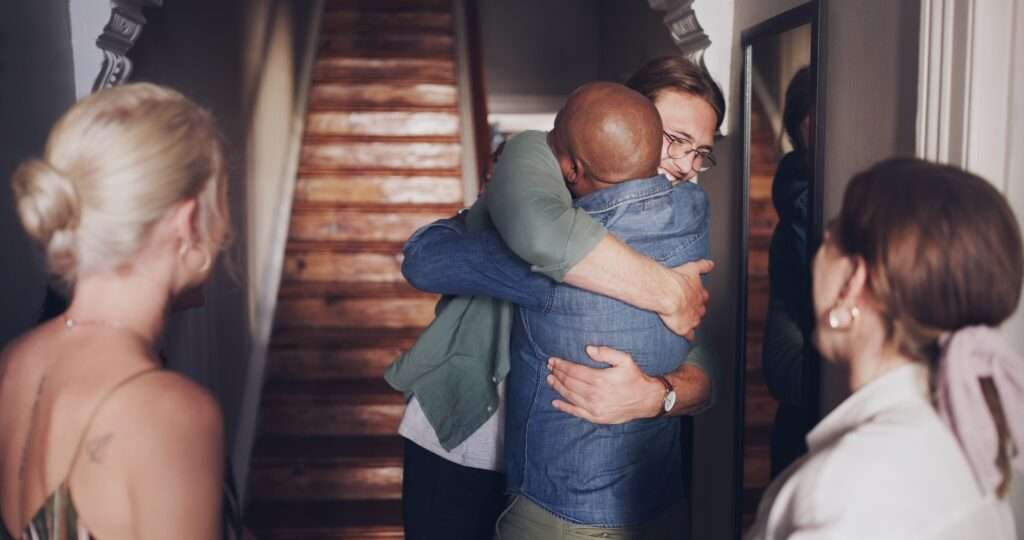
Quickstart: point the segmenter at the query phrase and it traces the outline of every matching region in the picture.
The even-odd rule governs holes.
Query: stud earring
[[[829,310],[827,316],[829,329],[844,331],[848,330],[853,326],[854,322],[858,319],[860,314],[859,309],[855,306],[843,306],[837,305]]]

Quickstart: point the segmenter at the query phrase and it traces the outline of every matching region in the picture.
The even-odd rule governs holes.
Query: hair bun
[[[80,219],[80,201],[74,185],[69,178],[43,160],[32,159],[22,163],[14,173],[12,183],[19,216],[26,232],[45,248],[52,270],[58,273],[63,273],[69,269],[67,264],[73,260],[75,230]]]

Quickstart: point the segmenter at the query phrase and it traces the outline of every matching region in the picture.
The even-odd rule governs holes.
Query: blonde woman
[[[1014,469],[1024,468],[1024,456],[1015,450],[1024,446],[1024,359],[1007,348],[996,329],[1018,307],[1024,276],[1024,250],[1017,222],[1006,200],[985,180],[955,168],[908,159],[886,161],[855,177],[847,189],[840,215],[831,227],[813,265],[813,302],[817,320],[814,340],[824,358],[843,370],[851,395],[807,434],[809,453],[786,470],[767,490],[748,539],[967,539],[1008,540],[1015,537],[1008,493]]]
[[[25,161],[13,177],[17,208],[25,230],[44,250],[50,271],[73,289],[70,307],[64,314],[15,340],[0,357],[0,538],[211,539],[220,535],[220,507],[223,464],[221,412],[212,396],[199,385],[160,367],[153,344],[163,330],[168,304],[178,295],[204,282],[227,235],[226,178],[221,139],[209,115],[176,91],[148,84],[135,84],[99,92],[74,105],[52,129],[42,158]]]

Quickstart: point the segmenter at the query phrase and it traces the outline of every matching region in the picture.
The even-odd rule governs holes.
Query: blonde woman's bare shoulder
[[[222,419],[220,407],[213,395],[204,387],[182,375],[169,370],[164,369],[141,375],[118,392],[117,400],[111,399],[109,415],[118,418],[124,427],[138,429],[140,433],[156,432],[154,436],[194,433],[220,432],[222,428]]]
[[[80,481],[71,485],[85,500],[75,499],[82,515],[98,516],[104,511],[101,492],[104,485],[118,485],[132,508],[130,537],[159,539],[170,538],[213,538],[217,527],[225,458],[223,424],[219,404],[205,388],[181,375],[167,370],[146,372],[117,391],[103,408],[85,439],[76,473]],[[97,536],[101,536],[99,525],[93,523]]]

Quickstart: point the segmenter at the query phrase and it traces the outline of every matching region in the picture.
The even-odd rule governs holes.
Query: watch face
[[[676,391],[670,391],[665,397],[663,402],[664,412],[670,412],[674,406],[676,401]]]

